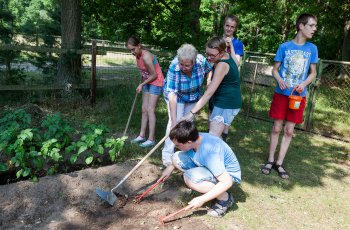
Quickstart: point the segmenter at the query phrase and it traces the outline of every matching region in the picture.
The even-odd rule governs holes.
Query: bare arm
[[[212,71],[210,71],[210,72],[206,74],[207,84],[208,87],[210,83],[211,83],[212,77]]]
[[[238,67],[241,65],[242,57],[239,55],[235,54],[235,56],[238,62],[238,66],[237,64]]]
[[[280,89],[282,90],[287,89],[289,89],[289,87],[287,83],[282,79],[279,73],[279,69],[281,64],[281,62],[275,62],[272,70],[272,74],[273,76],[276,80],[278,84]]]
[[[218,183],[216,184],[206,193],[191,200],[189,203],[188,209],[193,209],[201,207],[205,203],[213,199],[218,197],[225,192],[232,186],[233,182],[231,177],[226,171],[217,177]]]
[[[225,40],[227,45],[229,46],[230,50],[230,54],[235,63],[236,63],[237,67],[241,66],[240,65],[240,61],[241,57],[238,55],[236,55],[232,41],[232,39],[228,37],[226,37]]]
[[[308,85],[315,79],[316,75],[316,65],[317,64],[313,63],[311,64],[310,65],[310,69],[309,74],[306,80],[298,85],[297,87],[296,85],[296,90],[298,93],[302,93],[307,85]]]
[[[176,125],[177,121],[177,94],[173,92],[170,92],[168,96],[169,100],[170,117],[171,121],[171,128],[172,128]]]

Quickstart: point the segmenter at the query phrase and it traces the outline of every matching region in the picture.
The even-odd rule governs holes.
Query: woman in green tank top
[[[204,94],[189,113],[183,117],[188,120],[193,120],[196,113],[208,102],[210,110],[209,119],[209,132],[220,137],[225,127],[229,127],[234,118],[238,113],[241,107],[242,103],[240,84],[239,71],[234,59],[226,51],[226,43],[224,39],[220,37],[213,37],[206,43],[206,54],[209,62],[213,63],[213,73],[212,78],[208,85],[207,89]]]

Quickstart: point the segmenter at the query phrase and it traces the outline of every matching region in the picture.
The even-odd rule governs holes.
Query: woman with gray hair
[[[167,106],[169,119],[166,131],[167,135],[170,131],[184,115],[188,113],[199,100],[203,93],[203,84],[205,76],[211,72],[212,67],[205,57],[197,52],[196,48],[190,44],[183,44],[177,51],[177,56],[172,61],[169,67],[163,88],[163,93]],[[162,153],[162,160],[164,165],[167,166],[171,165],[171,158],[174,152],[174,143],[168,138],[165,143]]]

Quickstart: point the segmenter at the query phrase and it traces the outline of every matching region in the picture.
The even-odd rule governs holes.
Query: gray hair
[[[178,60],[181,61],[188,60],[192,60],[193,64],[197,61],[196,60],[198,52],[194,46],[190,44],[183,44],[177,51]]]

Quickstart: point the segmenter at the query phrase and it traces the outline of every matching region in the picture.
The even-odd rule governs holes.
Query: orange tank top
[[[164,78],[161,68],[157,60],[155,54],[154,56],[153,65],[154,65],[157,78],[149,84],[162,87],[163,86]],[[147,69],[143,59],[144,51],[142,51],[141,56],[138,58],[136,58],[137,66],[143,79],[143,81],[147,80],[150,76],[150,74]]]

